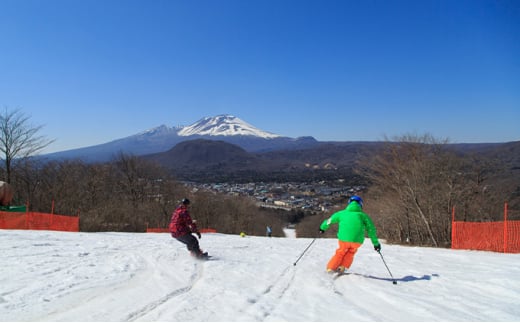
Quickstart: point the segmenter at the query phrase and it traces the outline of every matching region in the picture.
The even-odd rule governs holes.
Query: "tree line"
[[[88,164],[80,160],[46,161],[32,156],[51,142],[38,135],[39,127],[31,127],[26,116],[18,110],[12,112],[6,111],[0,117],[0,152],[3,160],[0,176],[15,187],[14,203],[27,204],[32,211],[69,215],[80,215],[80,231],[119,231],[144,232],[147,227],[167,227],[171,214],[182,198],[187,197],[192,201],[192,212],[200,228],[211,228],[223,233],[238,234],[265,235],[266,226],[271,226],[274,236],[283,236],[282,228],[289,222],[297,222],[297,236],[302,237],[316,237],[320,223],[333,212],[345,207],[348,196],[339,197],[333,202],[337,207],[324,213],[307,214],[300,211],[283,212],[258,208],[252,199],[204,191],[194,191],[175,179],[167,170],[151,161],[122,153],[116,154],[111,162]],[[520,194],[519,167],[478,155],[462,155],[448,148],[446,140],[439,140],[427,134],[423,135],[406,135],[387,140],[380,150],[360,155],[352,170],[367,184],[368,190],[361,194],[365,201],[365,211],[374,219],[380,236],[390,242],[443,247],[450,245],[452,211],[455,206],[457,220],[470,221],[484,221],[501,220],[503,203],[508,200],[510,207],[510,219],[520,219]],[[329,230],[325,235],[334,236],[334,230]]]
[[[80,216],[80,231],[112,231],[145,232],[148,227],[157,228],[167,228],[173,211],[184,197],[188,197],[192,202],[191,212],[199,228],[212,228],[219,232],[237,234],[241,232],[257,235],[265,234],[266,225],[279,229],[272,233],[282,235],[283,220],[277,215],[267,210],[258,209],[251,200],[243,197],[233,197],[206,191],[193,192],[182,183],[176,180],[161,166],[136,156],[119,153],[111,162],[94,164],[86,163],[80,160],[52,161],[45,162],[28,159],[22,164],[17,164],[13,171],[11,184],[15,189],[14,203],[23,204],[28,203],[29,209],[38,212]]]
[[[368,189],[362,195],[365,200],[365,211],[373,218],[380,236],[393,243],[447,247],[451,246],[451,223],[454,209],[456,221],[467,221],[482,222],[503,220],[504,203],[509,202],[509,220],[520,220],[520,172],[517,167],[499,160],[480,155],[460,154],[449,148],[446,140],[439,140],[428,134],[422,135],[413,135],[409,134],[386,141],[381,150],[374,154],[362,154],[353,169],[368,182]],[[317,217],[308,219],[302,226],[308,236],[314,235],[323,217]],[[338,207],[325,216],[346,206],[348,196],[337,203]],[[333,236],[336,232],[329,230],[328,236]]]

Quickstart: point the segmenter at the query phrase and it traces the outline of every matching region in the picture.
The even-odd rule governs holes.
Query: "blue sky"
[[[99,144],[131,135],[164,124],[170,126],[191,124],[203,117],[221,114],[232,114],[263,130],[290,137],[313,136],[320,141],[381,140],[410,133],[425,134],[455,142],[502,142],[520,140],[520,1],[514,0],[385,0],[341,1],[319,0],[219,0],[142,0],[0,0],[0,107],[10,110],[19,109],[31,118],[31,123],[44,126],[40,134],[56,141],[46,151],[57,151]]]

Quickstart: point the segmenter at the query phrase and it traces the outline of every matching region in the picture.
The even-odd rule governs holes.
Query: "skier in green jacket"
[[[375,225],[368,215],[362,210],[363,204],[361,197],[354,195],[349,200],[347,207],[343,210],[339,211],[335,213],[321,224],[320,229],[321,234],[331,226],[329,225],[338,223],[339,227],[337,236],[338,238],[339,246],[334,255],[327,264],[327,272],[337,272],[342,273],[351,266],[355,255],[358,249],[365,240],[365,233],[366,231],[376,251],[378,252],[382,249],[377,237]]]

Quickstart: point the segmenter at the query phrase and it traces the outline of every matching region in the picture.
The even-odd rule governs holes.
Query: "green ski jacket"
[[[365,233],[366,231],[374,246],[379,245],[375,225],[368,215],[363,211],[360,205],[356,202],[351,202],[346,208],[333,214],[321,224],[320,229],[325,231],[329,228],[331,224],[339,224],[338,232],[337,236],[340,241],[350,242],[363,243],[365,239]]]

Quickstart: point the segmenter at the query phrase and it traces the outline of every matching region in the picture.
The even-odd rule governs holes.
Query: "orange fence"
[[[149,233],[169,233],[169,229],[167,228],[147,228],[146,232]]]
[[[504,221],[490,222],[469,222],[455,221],[455,212],[453,208],[452,221],[452,249],[463,249],[480,250],[510,253],[520,253],[520,221],[513,221],[507,220],[507,202],[504,208]]]
[[[147,233],[169,233],[169,229],[167,228],[147,228]],[[199,229],[200,234],[201,233],[216,233],[218,232],[214,229],[209,228]]]
[[[45,230],[66,231],[79,232],[79,216],[69,216],[32,212],[6,212],[0,211],[0,229],[10,229],[33,230]]]

